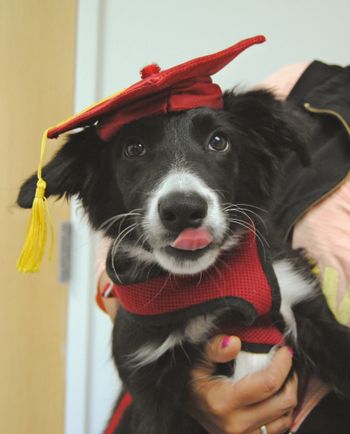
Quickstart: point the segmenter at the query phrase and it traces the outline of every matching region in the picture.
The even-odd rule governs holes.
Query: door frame
[[[89,228],[78,201],[73,199],[71,205],[72,242],[71,247],[71,269],[68,298],[67,327],[66,358],[65,424],[65,434],[88,434],[96,432],[91,425],[91,409],[93,398],[95,364],[94,349],[97,331],[95,326],[96,314],[96,308],[93,301],[96,284],[95,266],[97,237]],[[77,24],[76,63],[74,101],[74,112],[78,112],[100,99],[99,85],[101,76],[100,64],[102,29],[104,0],[78,0],[77,11]]]

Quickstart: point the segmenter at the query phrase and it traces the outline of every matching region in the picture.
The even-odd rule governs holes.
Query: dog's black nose
[[[188,227],[197,227],[201,226],[203,219],[207,216],[208,205],[206,200],[198,194],[193,192],[175,192],[167,195],[159,200],[158,207],[158,211],[163,225],[169,230],[178,232]]]

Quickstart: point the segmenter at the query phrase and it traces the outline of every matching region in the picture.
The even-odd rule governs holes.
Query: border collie
[[[285,158],[295,152],[305,166],[310,161],[305,147],[301,117],[288,103],[277,101],[268,91],[253,91],[242,94],[233,91],[224,93],[224,109],[199,108],[177,113],[144,118],[123,127],[115,137],[107,142],[101,140],[92,126],[70,136],[67,142],[44,168],[43,175],[47,182],[47,196],[79,196],[93,228],[112,239],[107,261],[108,274],[115,284],[121,287],[164,278],[170,279],[193,277],[199,280],[219,276],[225,267],[226,258],[235,256],[249,234],[256,236],[260,259],[269,263],[279,288],[278,311],[274,317],[274,324],[284,335],[284,342],[295,349],[294,368],[302,379],[312,372],[333,388],[334,400],[347,400],[350,395],[350,331],[336,321],[328,307],[317,282],[301,252],[290,251],[278,237],[278,230],[271,225],[275,191]],[[222,305],[211,304],[209,310],[190,310],[182,317],[164,314],[161,323],[142,321],[123,307],[119,309],[113,333],[113,355],[124,386],[134,399],[115,432],[119,434],[201,434],[206,432],[188,413],[188,391],[191,368],[202,360],[204,346],[210,336],[223,331],[223,324],[247,325],[245,313],[227,303]],[[276,347],[272,346],[261,353],[248,348],[240,353],[234,363],[218,366],[217,375],[227,375],[227,381],[234,381],[267,365]],[[22,185],[17,203],[24,208],[31,207],[37,178],[33,176]],[[329,421],[335,415],[324,409]],[[342,432],[348,432],[348,424]]]

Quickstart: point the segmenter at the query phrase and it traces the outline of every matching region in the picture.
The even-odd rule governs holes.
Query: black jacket
[[[350,169],[350,66],[346,67],[325,64],[315,60],[308,67],[297,82],[287,98],[303,110],[306,123],[310,128],[308,142],[312,160],[311,166],[306,168],[302,166],[298,159],[294,156],[289,158],[285,166],[285,176],[278,194],[278,201],[274,218],[284,237],[290,241],[292,236],[294,225],[308,209],[334,190],[346,177]]]

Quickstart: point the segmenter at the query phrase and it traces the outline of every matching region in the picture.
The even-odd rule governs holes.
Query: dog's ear
[[[94,173],[94,167],[97,163],[99,153],[104,144],[97,135],[94,128],[85,128],[82,132],[72,134],[67,141],[48,164],[43,167],[42,175],[47,184],[45,196],[71,197],[76,194],[82,195],[90,180]],[[37,180],[37,175],[35,174],[24,182],[20,189],[17,201],[18,205],[23,208],[31,208],[35,193]]]
[[[289,102],[277,100],[272,93],[266,90],[256,90],[245,93],[237,94],[233,91],[224,93],[224,110],[230,112],[233,118],[233,123],[237,119],[237,124],[243,126],[244,131],[250,132],[252,136],[257,138],[260,145],[264,145],[265,150],[282,161],[292,151],[294,151],[303,165],[308,166],[311,162],[310,156],[307,145],[309,135],[307,126],[301,112]]]

